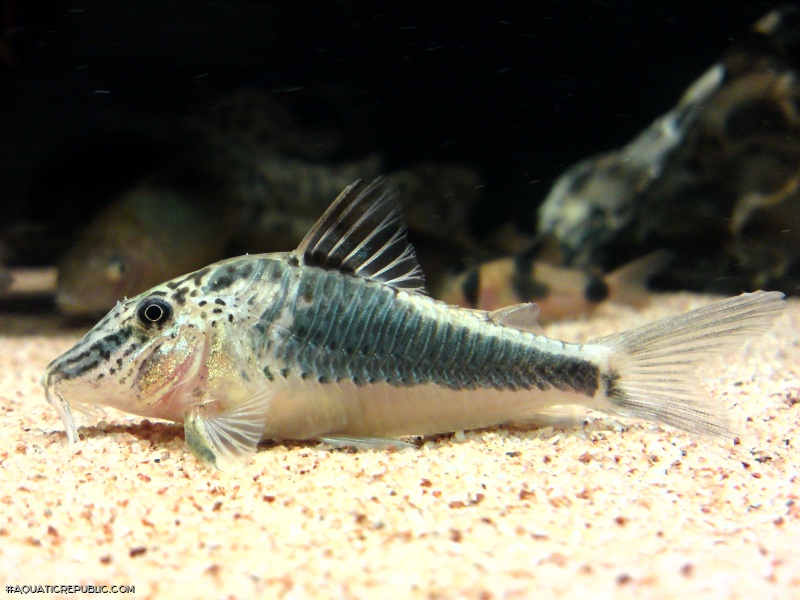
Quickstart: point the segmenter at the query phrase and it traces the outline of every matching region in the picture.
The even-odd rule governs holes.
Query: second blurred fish
[[[535,301],[540,311],[540,322],[574,317],[590,313],[604,301],[615,301],[637,306],[647,304],[649,297],[645,283],[670,261],[670,252],[657,251],[629,263],[605,275],[600,275],[584,269],[561,267],[545,261],[534,259],[530,253],[480,263],[446,280],[434,295],[449,304],[489,311],[508,305]]]
[[[193,270],[223,257],[234,233],[245,246],[257,240],[258,250],[276,250],[292,247],[305,231],[304,213],[315,215],[331,196],[331,189],[338,189],[357,176],[371,177],[379,170],[380,162],[375,156],[359,161],[337,165],[307,162],[262,152],[249,144],[242,147],[206,146],[149,178],[109,206],[88,228],[59,264],[57,303],[62,312],[73,317],[93,316],[108,310],[117,300],[135,295],[158,282]]]

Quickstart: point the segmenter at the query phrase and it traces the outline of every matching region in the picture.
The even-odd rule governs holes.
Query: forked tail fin
[[[758,335],[768,330],[786,306],[781,292],[758,292],[738,296],[680,315],[663,319],[626,332],[596,339],[591,342],[614,350],[609,360],[610,369],[606,383],[606,402],[600,409],[615,414],[663,422],[688,431],[726,435],[730,433],[722,405],[710,401],[699,388],[696,374],[697,366],[728,348],[736,347],[748,337]]]

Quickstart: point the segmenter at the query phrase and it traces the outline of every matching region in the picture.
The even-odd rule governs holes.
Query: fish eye
[[[168,321],[172,315],[172,307],[168,302],[160,298],[154,297],[143,300],[135,312],[140,323],[146,327],[156,326],[161,325]]]
[[[116,283],[121,281],[127,270],[127,265],[125,259],[118,255],[112,255],[109,259],[105,267],[105,275],[109,282]]]

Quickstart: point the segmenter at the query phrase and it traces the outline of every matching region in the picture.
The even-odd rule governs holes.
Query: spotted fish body
[[[535,332],[535,305],[522,304],[491,312],[465,310],[436,301],[424,294],[423,277],[406,237],[395,188],[380,178],[368,185],[357,181],[341,194],[294,252],[247,256],[223,261],[161,285],[118,305],[72,349],[51,363],[42,378],[48,398],[62,416],[70,441],[79,439],[69,407],[94,403],[108,404],[134,414],[184,423],[187,443],[201,460],[223,468],[238,456],[254,451],[262,436],[281,439],[317,439],[336,444],[383,446],[399,443],[397,438],[541,419],[558,407],[575,406],[658,420],[690,430],[723,433],[727,430],[721,410],[696,394],[693,372],[697,359],[765,329],[782,310],[782,294],[762,292],[746,295],[625,333],[581,345],[548,338]]]

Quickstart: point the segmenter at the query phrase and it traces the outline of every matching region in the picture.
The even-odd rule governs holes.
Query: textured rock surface
[[[795,294],[800,277],[800,122],[797,108],[800,98],[797,55],[800,8],[789,5],[781,11],[773,11],[755,24],[752,31],[735,42],[720,61],[690,87],[677,105],[624,148],[582,161],[566,171],[550,192],[540,211],[540,232],[555,235],[569,265],[612,264],[654,248],[668,248],[677,256],[663,278],[672,286],[732,292],[769,286]]]

